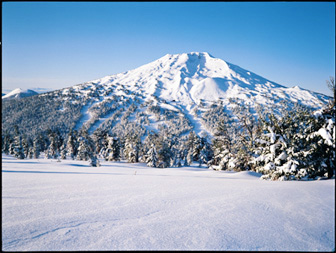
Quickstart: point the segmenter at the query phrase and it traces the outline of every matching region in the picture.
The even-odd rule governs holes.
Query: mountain
[[[4,129],[11,129],[14,124],[18,124],[28,133],[34,133],[51,127],[60,128],[66,131],[73,128],[78,130],[84,126],[92,134],[96,129],[106,130],[123,136],[128,131],[137,132],[144,136],[153,131],[169,129],[179,136],[187,133],[192,130],[199,134],[204,133],[210,136],[214,134],[218,121],[224,114],[233,115],[235,108],[241,106],[247,109],[252,114],[256,115],[258,111],[266,111],[271,110],[279,114],[284,106],[292,106],[299,104],[312,109],[318,109],[327,104],[330,97],[301,88],[297,86],[289,88],[271,81],[252,72],[220,59],[214,57],[207,53],[192,52],[181,54],[168,54],[157,60],[130,71],[105,77],[67,88],[42,94],[25,99],[25,103],[3,101],[3,116],[2,121]]]
[[[37,95],[38,93],[34,91],[29,89],[24,89],[18,88],[13,90],[7,94],[2,96],[2,99],[11,99],[27,97]]]
[[[273,104],[283,99],[289,100],[309,106],[316,107],[321,106],[321,101],[325,102],[327,98],[326,96],[302,89],[298,87],[288,88],[268,80],[262,77],[223,60],[214,57],[207,53],[196,53],[167,55],[153,62],[133,70],[99,79],[93,81],[92,84],[103,85],[106,87],[121,84],[131,92],[140,92],[146,96],[153,95],[158,97],[167,101],[179,101],[180,104],[187,105],[191,105],[198,104],[202,101],[214,101],[220,99],[227,102],[229,98],[240,98],[251,104]]]

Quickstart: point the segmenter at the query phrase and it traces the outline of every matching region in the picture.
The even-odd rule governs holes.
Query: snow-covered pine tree
[[[31,138],[29,137],[24,136],[23,140],[23,144],[24,152],[26,158],[30,158],[31,159],[33,155],[32,153],[32,149],[33,143]]]
[[[173,153],[171,149],[175,142],[174,140],[174,136],[170,134],[169,135],[168,129],[163,129],[153,140],[157,153],[157,157],[158,159],[157,163],[157,167],[161,168],[165,168],[169,167],[173,158]]]
[[[78,146],[77,137],[77,133],[73,130],[71,129],[69,133],[68,134],[67,143],[66,145],[67,153],[74,161],[75,157],[76,159]]]
[[[242,102],[237,104],[233,111],[235,116],[238,120],[232,126],[236,131],[230,131],[234,133],[234,150],[230,153],[233,154],[234,161],[232,161],[230,167],[234,167],[234,170],[238,170],[238,171],[250,169],[250,161],[254,151],[256,138],[260,135],[261,131],[261,123],[256,116],[257,111],[255,111],[247,103],[247,105]]]
[[[66,159],[67,152],[67,148],[66,143],[65,141],[61,147],[60,152],[60,158],[64,160]]]
[[[202,146],[199,156],[199,166],[200,168],[202,164],[206,164],[206,166],[213,156],[213,150],[212,152],[211,147],[207,140],[207,136],[203,137],[201,137],[201,148]]]
[[[25,158],[23,145],[22,142],[22,137],[17,126],[14,126],[14,134],[13,151],[13,155],[18,159],[23,159]]]
[[[107,130],[103,130],[100,128],[99,128],[95,130],[92,135],[92,138],[95,144],[95,148],[97,153],[99,154],[103,153],[103,150],[107,145],[106,137],[108,136]]]
[[[193,148],[193,160],[199,162],[200,157],[200,153],[203,147],[201,141],[201,140],[197,135],[194,139]]]
[[[194,131],[190,131],[188,137],[187,141],[186,142],[186,147],[188,151],[188,163],[189,165],[193,162],[194,158],[193,156],[194,152],[194,143],[196,142],[197,136]],[[191,155],[193,157],[190,157],[190,153]]]
[[[328,166],[334,151],[332,142],[325,130],[326,125],[323,117],[314,117],[311,111],[297,104],[294,108],[290,109],[280,118],[276,118],[273,114],[269,115],[269,119],[264,126],[264,132],[258,141],[259,145],[256,153],[257,155],[254,161],[256,165],[256,170],[265,174],[262,178],[267,179],[277,180],[306,179],[314,179],[329,175]],[[331,125],[330,129],[334,128]]]
[[[187,152],[186,158],[186,162],[185,165],[187,163],[188,166],[192,164],[193,162],[193,150],[191,149],[190,148]]]
[[[170,149],[171,149],[172,155],[170,166],[171,167],[181,167],[184,160],[184,158],[186,151],[184,148],[184,144],[183,146],[182,142],[179,142],[177,137],[174,137],[174,141],[171,143],[173,143]]]
[[[225,170],[229,168],[228,164],[233,157],[232,155],[233,145],[233,141],[232,137],[233,137],[231,126],[233,122],[227,117],[222,117],[217,124],[214,139],[213,139],[211,148],[213,153],[213,157],[208,163],[209,168],[216,170]]]
[[[28,140],[27,139],[26,135],[23,135],[22,140],[22,144],[24,152],[24,157],[27,158],[28,158],[29,148]]]
[[[86,161],[89,160],[89,156],[90,150],[89,144],[86,138],[82,136],[79,136],[77,140],[79,144],[77,152],[77,160],[82,160]]]
[[[334,175],[335,163],[335,119],[327,108],[322,108],[322,113],[314,116],[310,116],[307,121],[310,126],[305,128],[305,133],[308,137],[304,139],[305,151],[305,158],[304,160],[308,167],[308,173],[310,177],[326,177],[330,178]]]
[[[47,158],[50,159],[52,158],[57,159],[59,156],[59,137],[56,132],[53,131],[49,129],[48,132],[49,141],[50,143],[47,152]]]
[[[14,156],[18,159],[23,159],[25,158],[23,145],[22,144],[22,139],[21,135],[15,137],[14,146]]]
[[[13,139],[9,132],[7,130],[2,137],[2,152],[8,155],[9,154],[10,146],[10,145],[13,141]]]
[[[28,141],[28,148],[29,146],[28,150],[28,154],[27,154],[30,160],[31,158],[32,160],[34,153],[33,145],[33,141],[29,136]]]
[[[139,137],[136,135],[130,135],[130,134],[126,136],[125,140],[125,144],[124,155],[128,162],[131,163],[135,163],[139,162],[139,157],[140,141]]]
[[[101,153],[105,160],[108,161],[119,161],[121,156],[120,151],[120,143],[119,138],[115,137],[106,137],[107,139],[107,146],[106,148],[102,148]]]
[[[41,151],[40,139],[39,137],[35,137],[33,143],[33,158],[38,159],[40,155]]]
[[[152,146],[149,150],[146,156],[147,158],[146,157],[146,162],[148,167],[157,167],[158,156],[157,153],[156,149],[153,143]]]
[[[275,127],[269,124],[266,124],[264,130],[265,133],[261,135],[259,139],[256,140],[256,143],[260,145],[256,151],[257,156],[254,160],[255,168],[256,171],[264,174],[263,179],[271,178],[273,180],[277,180],[284,173],[289,180],[290,175],[291,176],[295,175],[297,161],[291,159],[287,161],[288,155],[286,151],[287,144],[281,134],[275,132]],[[281,172],[278,172],[280,168]]]

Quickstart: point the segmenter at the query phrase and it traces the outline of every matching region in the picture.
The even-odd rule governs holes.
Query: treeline
[[[84,129],[77,131],[71,130],[67,133],[62,132],[62,129],[54,128],[42,133],[37,134],[33,137],[24,135],[18,127],[14,127],[14,132],[4,131],[2,135],[2,152],[13,155],[19,159],[32,158],[39,158],[42,152],[46,158],[59,159],[74,159],[88,161],[93,166],[99,166],[99,160],[112,161],[126,160],[131,163],[142,162],[152,167],[160,168],[186,166],[196,162],[200,165],[205,164],[211,169],[220,170],[252,170],[263,174],[262,179],[283,180],[304,180],[325,177],[331,178],[334,173],[335,165],[335,106],[329,107],[314,113],[309,109],[299,105],[289,108],[283,108],[281,116],[260,110],[252,112],[250,107],[236,105],[232,115],[222,112],[218,113],[220,106],[215,104],[213,113],[204,114],[203,121],[212,126],[215,135],[211,140],[206,136],[198,136],[192,131],[183,135],[184,129],[189,129],[189,122],[184,122],[183,132],[170,131],[170,127],[162,127],[158,133],[150,132],[145,134],[141,131],[128,131],[123,134],[117,133],[112,133],[105,128],[99,128],[91,135]],[[160,117],[158,109],[153,107],[152,110]],[[166,120],[172,120],[168,114]]]
[[[39,134],[33,139],[22,134],[17,126],[15,126],[13,135],[7,132],[2,135],[2,152],[6,154],[10,154],[18,159],[33,158],[38,159],[43,152],[46,159],[72,159],[89,161],[92,166],[99,166],[99,158],[109,161],[115,161],[126,160],[131,163],[144,162],[149,166],[153,167],[164,168],[174,166],[185,166],[190,165],[194,160],[204,164],[211,159],[211,149],[209,144],[205,138],[198,137],[193,131],[187,136],[181,138],[168,134],[167,129],[160,134],[152,132],[141,142],[141,136],[135,133],[126,135],[123,137],[118,137],[105,130],[98,129],[90,136],[85,128],[79,131],[71,130],[64,139],[59,129],[53,130],[49,129],[46,134]]]

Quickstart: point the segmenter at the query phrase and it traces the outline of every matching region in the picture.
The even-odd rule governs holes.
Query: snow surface
[[[130,164],[123,162],[102,162],[102,166],[97,168],[89,167],[87,162],[68,160],[61,161],[41,159],[17,160],[11,156],[3,155],[2,160],[2,250],[9,251],[72,250],[253,250],[300,251],[335,251],[335,179],[316,181],[264,181],[259,179],[260,174],[252,172],[233,172],[215,171],[195,166],[188,167],[160,169],[147,167],[143,164]]]

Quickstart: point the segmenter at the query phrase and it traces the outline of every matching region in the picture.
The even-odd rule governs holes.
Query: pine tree
[[[70,130],[69,135],[68,133],[67,145],[66,143],[67,154],[74,160],[76,158],[77,154],[78,142],[77,144],[76,132],[74,130]]]
[[[320,177],[328,176],[332,173],[328,166],[332,164],[331,162],[334,150],[333,144],[334,140],[327,132],[325,119],[322,117],[315,117],[312,112],[301,106],[297,105],[294,108],[285,112],[281,119],[278,119],[272,114],[268,116],[269,120],[265,121],[264,132],[258,140],[258,149],[256,149],[256,158],[253,160],[256,166],[256,170],[264,174],[263,179],[282,180],[286,180],[297,179],[301,180],[314,179]],[[332,125],[328,128],[333,129]]]
[[[106,130],[102,130],[101,128],[97,128],[92,135],[92,138],[95,144],[95,149],[98,154],[103,153],[104,151],[103,149],[107,146],[107,142],[106,139],[108,136],[108,134]]]
[[[191,149],[189,149],[186,157],[187,164],[190,165],[193,163],[193,150]]]
[[[14,134],[13,151],[13,155],[18,159],[23,159],[25,158],[23,145],[22,142],[22,137],[19,131],[17,126],[14,126]]]
[[[157,153],[156,149],[154,145],[152,145],[152,146],[149,150],[147,154],[147,158],[146,160],[147,166],[152,167],[157,167],[158,156]]]
[[[64,142],[60,150],[61,159],[65,160],[66,159],[67,151],[67,146],[65,142]]]
[[[79,145],[77,155],[76,159],[77,158],[78,160],[82,160],[86,161],[89,160],[90,149],[89,144],[86,138],[82,136],[79,136],[77,142],[78,140]]]
[[[13,138],[12,137],[8,132],[7,130],[4,135],[2,137],[2,152],[8,155],[10,150],[10,145],[13,141]]]
[[[223,117],[225,118],[221,118],[217,125],[214,138],[212,142],[211,148],[212,152],[212,159],[208,163],[209,168],[216,170],[225,170],[229,168],[230,161],[234,160],[233,154],[235,151],[234,135],[233,130],[231,127],[232,125],[235,126],[232,121],[227,117]]]
[[[132,163],[136,163],[139,162],[139,152],[140,140],[138,136],[136,135],[128,135],[127,137],[126,135],[125,145],[124,154],[128,162]]]
[[[49,141],[50,143],[47,152],[47,158],[50,159],[52,158],[57,159],[59,156],[59,137],[55,131],[49,130],[48,133]]]
[[[38,159],[40,155],[41,150],[40,139],[39,137],[36,137],[33,142],[33,158]]]

